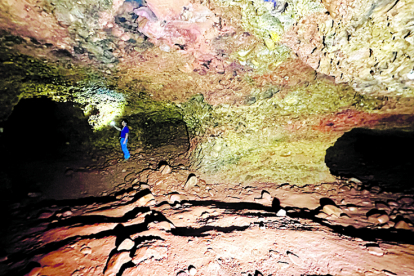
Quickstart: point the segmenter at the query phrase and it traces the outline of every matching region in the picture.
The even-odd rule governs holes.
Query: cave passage
[[[22,99],[14,108],[7,121],[3,122],[0,126],[4,131],[0,134],[0,148],[1,152],[0,161],[0,199],[11,200],[26,196],[28,192],[38,191],[44,186],[52,182],[55,174],[60,172],[66,166],[71,166],[71,163],[76,162],[86,156],[89,140],[93,132],[82,110],[71,102],[55,102],[48,98]]]
[[[337,140],[335,144],[327,150],[325,160],[326,164],[330,169],[331,173],[337,176],[351,177],[355,177],[362,181],[385,188],[389,190],[403,191],[414,188],[412,172],[414,171],[414,131],[392,130],[386,130],[354,129],[345,134]]]
[[[9,160],[13,161],[40,160],[61,157],[82,146],[83,141],[88,141],[92,131],[81,109],[70,102],[55,102],[47,98],[35,98],[31,99],[23,99],[16,105],[12,113],[8,119],[3,125],[2,144],[3,151]]]

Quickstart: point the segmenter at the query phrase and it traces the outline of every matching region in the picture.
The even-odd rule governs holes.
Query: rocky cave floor
[[[133,148],[131,160],[123,162],[119,152],[94,160],[94,165],[86,166],[80,163],[76,166],[54,169],[53,185],[44,186],[42,190],[30,192],[27,198],[3,208],[7,224],[2,226],[2,247],[0,269],[1,275],[242,275],[414,275],[414,198],[412,194],[384,191],[381,187],[368,185],[354,178],[338,180],[334,183],[324,183],[299,187],[286,183],[254,183],[244,184],[208,183],[186,166],[184,154],[167,146],[151,152]]]

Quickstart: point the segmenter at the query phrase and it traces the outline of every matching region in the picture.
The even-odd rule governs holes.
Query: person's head
[[[128,122],[127,119],[123,119],[122,121],[122,125],[125,126],[129,123]]]

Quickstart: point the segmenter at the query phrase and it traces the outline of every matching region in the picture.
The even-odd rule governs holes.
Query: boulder
[[[341,208],[338,207],[333,205],[324,205],[322,211],[328,215],[332,215],[339,218],[342,212]]]

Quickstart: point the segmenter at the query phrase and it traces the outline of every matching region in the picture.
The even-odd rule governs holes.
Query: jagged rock
[[[265,205],[271,205],[272,203],[272,198],[269,192],[268,192],[264,190],[263,190],[261,194],[261,197],[259,198],[255,198],[254,201],[260,204]]]
[[[148,229],[155,229],[163,231],[171,231],[172,228],[175,228],[175,226],[169,222],[167,221],[162,221],[157,223],[153,222],[149,223],[148,225]]]
[[[391,221],[388,221],[388,225],[391,227],[394,227],[395,226],[395,222]]]
[[[325,213],[321,212],[316,215],[317,218],[325,219],[329,216]]]
[[[381,210],[391,211],[390,210],[390,208],[388,204],[384,202],[380,201],[377,201],[375,204],[376,209]]]
[[[113,255],[109,260],[107,264],[106,270],[104,272],[104,276],[113,276],[117,275],[121,267],[126,263],[132,260],[130,256],[130,252],[128,251],[124,251],[122,252],[118,252]]]
[[[411,230],[412,228],[406,221],[402,220],[401,220],[397,222],[394,227],[397,229]]]
[[[202,213],[200,217],[204,219],[207,219],[210,215],[210,213],[206,211]]]
[[[142,262],[148,259],[152,258],[155,260],[159,260],[163,259],[167,257],[168,249],[168,247],[159,243],[154,245],[148,246],[144,246],[137,249],[132,259],[132,262],[137,265]]]
[[[272,200],[272,197],[269,192],[265,191],[262,191],[262,196],[261,198],[266,201],[269,202],[273,201]]]
[[[137,204],[141,206],[152,206],[156,204],[155,198],[152,193],[148,193],[148,194],[144,196],[139,199],[138,198]]]
[[[162,174],[170,174],[172,172],[172,168],[168,165],[162,165],[159,170],[161,173]]]
[[[328,215],[332,215],[339,218],[342,212],[341,208],[338,207],[333,205],[324,205],[322,211]]]
[[[397,207],[400,205],[394,200],[388,200],[387,202],[390,207]]]
[[[177,202],[181,202],[181,196],[178,194],[174,194],[170,195],[170,200],[169,200],[171,204],[173,204]]]
[[[118,251],[122,251],[126,250],[128,251],[132,249],[135,245],[134,241],[132,241],[132,240],[128,238],[126,239],[119,245],[117,249]]]
[[[147,184],[141,184],[140,187],[141,190],[150,189],[150,186]]]
[[[282,209],[281,209],[275,214],[279,217],[285,217],[286,215],[286,210]]]
[[[185,190],[189,190],[193,188],[197,185],[198,181],[198,178],[194,175],[193,175],[189,177],[184,186],[184,187]]]
[[[118,185],[117,184],[116,189],[121,190],[125,188],[126,187],[126,183],[122,183]]]
[[[358,211],[358,207],[354,205],[349,204],[348,206],[347,204],[347,209],[352,212],[357,212]]]
[[[389,217],[388,215],[384,214],[373,214],[368,217],[368,221],[375,224],[383,224],[388,222],[390,218]]]
[[[151,257],[153,257],[147,254],[148,247],[144,246],[137,249],[132,259],[132,262],[136,265],[137,265],[141,262]]]
[[[384,254],[383,250],[377,245],[375,244],[369,244],[371,245],[366,245],[367,248],[369,253],[376,256],[383,256]]]
[[[124,205],[119,205],[119,203],[110,203],[109,206],[115,207],[116,205],[116,208],[108,208],[108,206],[103,206],[99,209],[90,211],[83,214],[85,216],[97,215],[113,217],[122,217],[123,215],[137,207],[152,206],[156,204],[155,197],[151,194],[153,193],[149,193],[136,200]]]

